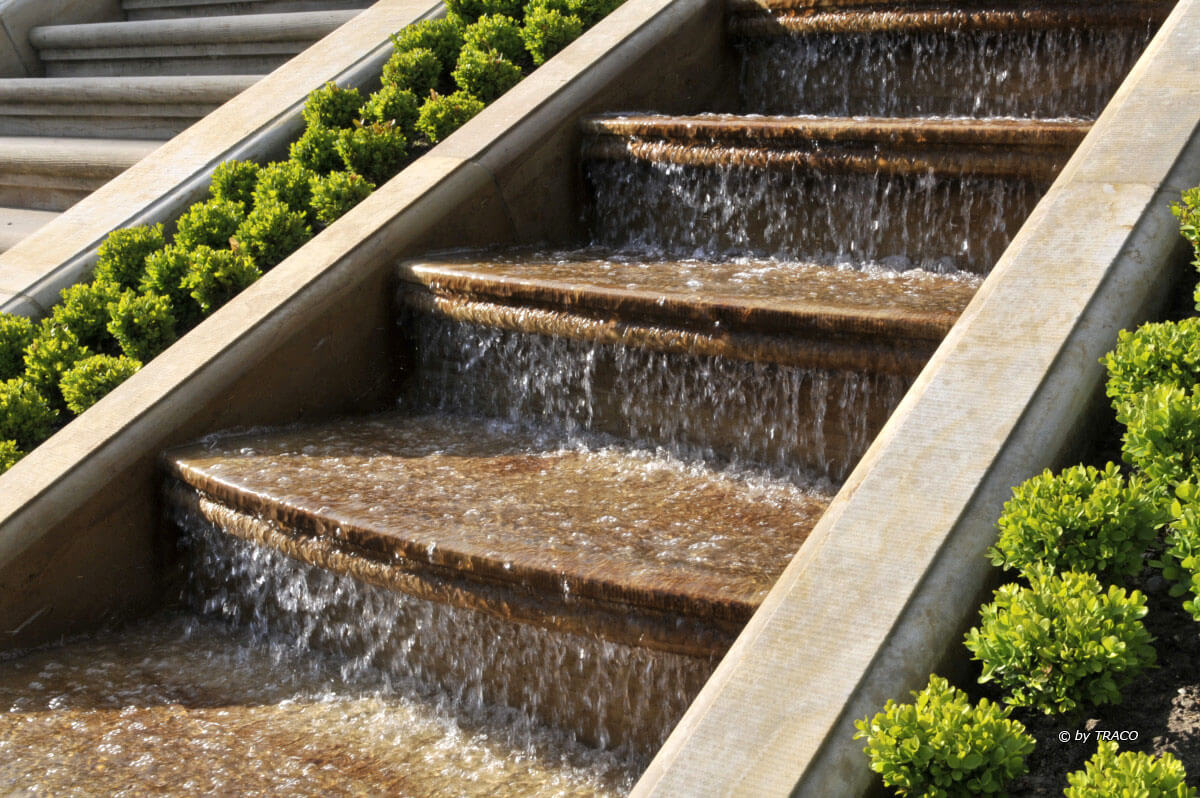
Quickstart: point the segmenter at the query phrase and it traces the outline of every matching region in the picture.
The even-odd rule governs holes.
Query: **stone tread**
[[[737,476],[619,446],[564,445],[531,432],[471,418],[389,415],[334,422],[321,427],[227,437],[166,454],[167,469],[186,487],[173,493],[178,501],[197,490],[221,512],[244,520],[227,525],[231,532],[282,547],[288,554],[429,598],[562,629],[589,630],[619,641],[696,654],[722,651],[752,613],[827,506],[829,494],[787,483]]]
[[[0,253],[6,251],[23,239],[57,217],[59,213],[52,211],[33,210],[21,208],[0,207]]]
[[[1073,2],[1034,4],[1012,0],[996,3],[957,2],[893,3],[849,1],[825,3],[802,0],[731,0],[730,32],[735,36],[754,37],[824,34],[868,34],[890,32],[916,33],[973,30],[1002,32],[1070,28],[1121,28],[1163,22],[1175,4],[1172,0],[1097,3]]]
[[[326,35],[354,17],[359,12],[355,10],[244,15],[236,16],[112,22],[35,27],[30,34],[30,41],[44,57],[66,52],[102,51],[116,49],[143,50],[168,46],[226,46],[259,43],[314,41]]]
[[[124,139],[0,136],[0,173],[15,169],[25,173],[46,174],[61,174],[77,177],[112,177],[136,163],[159,146],[161,142]]]
[[[973,296],[980,280],[976,276],[939,275],[919,270],[896,272],[777,261],[737,261],[723,264],[700,261],[645,261],[632,256],[592,251],[490,257],[485,261],[465,254],[454,260],[406,261],[399,266],[400,305],[457,319],[531,333],[616,342],[626,345],[809,367],[863,370],[911,375],[917,373]]]
[[[204,16],[225,16],[242,14],[287,13],[328,10],[362,9],[370,6],[373,0],[123,0],[122,7],[130,20],[178,18]]]
[[[646,114],[591,117],[583,121],[585,157],[594,158],[654,160],[697,165],[730,164],[765,168],[802,164],[821,169],[922,175],[929,174],[992,176],[1044,180],[1051,179],[1060,171],[1092,125],[1084,120],[790,116],[711,114],[680,116]]]
[[[189,76],[147,76],[0,78],[0,114],[18,113],[13,107],[23,108],[61,104],[73,105],[76,114],[97,112],[100,108],[77,108],[79,103],[127,106],[213,105],[223,103],[261,79],[261,75],[193,75]]]

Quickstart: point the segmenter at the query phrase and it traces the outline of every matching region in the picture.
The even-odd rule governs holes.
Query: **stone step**
[[[584,158],[631,159],[701,166],[744,166],[759,169],[790,168],[796,165],[824,172],[859,172],[872,174],[1003,177],[1051,182],[1090,129],[1090,122],[1071,120],[1003,119],[774,117],[708,114],[692,116],[646,115],[595,116],[582,122],[587,137],[583,150]]]
[[[165,140],[178,133],[260,79],[258,75],[214,76],[31,78],[0,78],[0,136],[52,136],[150,139]]]
[[[32,29],[30,38],[50,77],[135,75],[266,74],[358,14],[357,9],[279,14],[270,14],[45,26]]]
[[[818,34],[840,34],[990,31],[1001,32],[1058,29],[1074,30],[1082,29],[1142,27],[1163,22],[1174,6],[1174,0],[1135,0],[1124,2],[1057,2],[1051,3],[1007,2],[901,3],[864,0],[834,0],[827,2],[808,0],[730,0],[730,30],[737,37],[800,36]]]
[[[1087,131],[1088,123],[1079,121],[952,118],[784,117],[718,115],[682,116],[639,115],[590,118],[583,122],[585,173],[593,192],[593,233],[597,244],[613,248],[656,248],[665,255],[693,254],[713,259],[743,256],[804,260],[900,261],[925,268],[987,272]]]
[[[0,253],[6,251],[26,237],[58,216],[58,212],[34,210],[24,208],[0,207]]]
[[[728,23],[731,36],[743,54],[739,110],[768,114],[815,114],[847,116],[1095,117],[1102,110],[1174,4],[1174,0],[1131,0],[1124,2],[1029,3],[1022,0],[890,3],[855,0],[731,0]]]
[[[140,160],[159,146],[158,141],[122,139],[0,136],[0,205],[34,210],[63,211]]]
[[[322,427],[226,437],[166,454],[165,461],[174,481],[168,499],[180,511],[198,514],[229,533],[280,549],[292,557],[420,597],[558,630],[588,634],[623,643],[698,656],[723,653],[825,510],[828,494],[781,481],[740,476],[618,445],[591,446],[547,440],[526,430],[468,417],[390,415],[335,422]]]
[[[585,251],[553,255],[407,262],[400,265],[400,305],[420,312],[438,314],[459,322],[485,324],[525,333],[553,335],[670,352],[682,352],[808,368],[882,372],[915,377],[973,295],[978,281],[914,270],[903,273],[834,268],[802,263],[673,261],[659,262]]]
[[[369,7],[374,0],[122,0],[122,7],[128,20],[187,18],[206,16],[226,16],[242,14],[287,13],[318,11],[362,9]]]

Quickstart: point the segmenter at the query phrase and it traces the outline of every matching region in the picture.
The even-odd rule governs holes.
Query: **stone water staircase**
[[[399,413],[302,429],[226,436],[166,455],[170,500],[178,512],[307,562],[428,599],[543,628],[704,659],[721,655],[764,596],[998,256],[1066,161],[1113,90],[1172,4],[1153,2],[1097,4],[922,4],[921,9],[874,2],[753,4],[736,1],[730,6],[729,31],[745,58],[737,114],[599,116],[583,121],[582,163],[592,197],[593,240],[585,250],[452,255],[399,264],[397,302],[409,381]],[[1057,52],[1068,58],[1076,91],[1045,99],[1038,84]],[[851,91],[825,96],[845,78],[845,64],[881,51],[894,54]],[[967,68],[930,69],[937,57],[1009,65],[1011,86]],[[761,84],[788,86],[782,100]]]
[[[370,0],[252,0],[214,3],[203,0],[123,0],[124,21],[35,27],[29,37],[45,69],[45,77],[0,79],[0,253],[9,248],[226,101],[370,5]]]

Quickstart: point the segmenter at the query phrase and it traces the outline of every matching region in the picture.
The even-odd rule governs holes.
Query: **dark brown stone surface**
[[[723,165],[760,167],[766,169],[802,165],[821,171],[844,171],[908,175],[974,176],[1007,177],[1047,181],[1056,176],[1090,128],[1090,122],[1074,120],[746,116],[709,114],[693,116],[648,115],[593,117],[583,122],[586,158],[633,159],[707,166]]]
[[[173,476],[219,506],[206,511],[228,531],[281,548],[292,556],[427,598],[515,619],[681,653],[709,655],[727,647],[810,531],[829,501],[826,495],[782,482],[746,479],[639,451],[616,447],[590,448],[544,441],[532,434],[468,418],[386,415],[279,433],[240,435],[170,453],[166,459]],[[173,488],[172,502],[189,503],[196,493]]]
[[[602,257],[603,253],[584,251],[559,254],[409,262],[400,266],[402,304],[467,322],[483,323],[521,331],[614,342],[669,351],[684,351],[803,366],[916,374],[974,294],[977,278],[939,275],[917,270],[902,273],[772,261],[646,261],[631,257]]]

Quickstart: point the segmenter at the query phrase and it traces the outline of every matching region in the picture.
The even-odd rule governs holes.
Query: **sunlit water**
[[[480,796],[500,794],[542,796],[621,795],[629,788],[638,768],[637,760],[587,747],[533,725],[517,713],[497,708],[463,714],[447,709],[455,700],[412,680],[390,678],[383,671],[354,666],[297,645],[288,637],[264,638],[260,630],[234,628],[222,621],[166,613],[126,630],[101,634],[0,662],[0,793],[7,795],[323,795]]]

